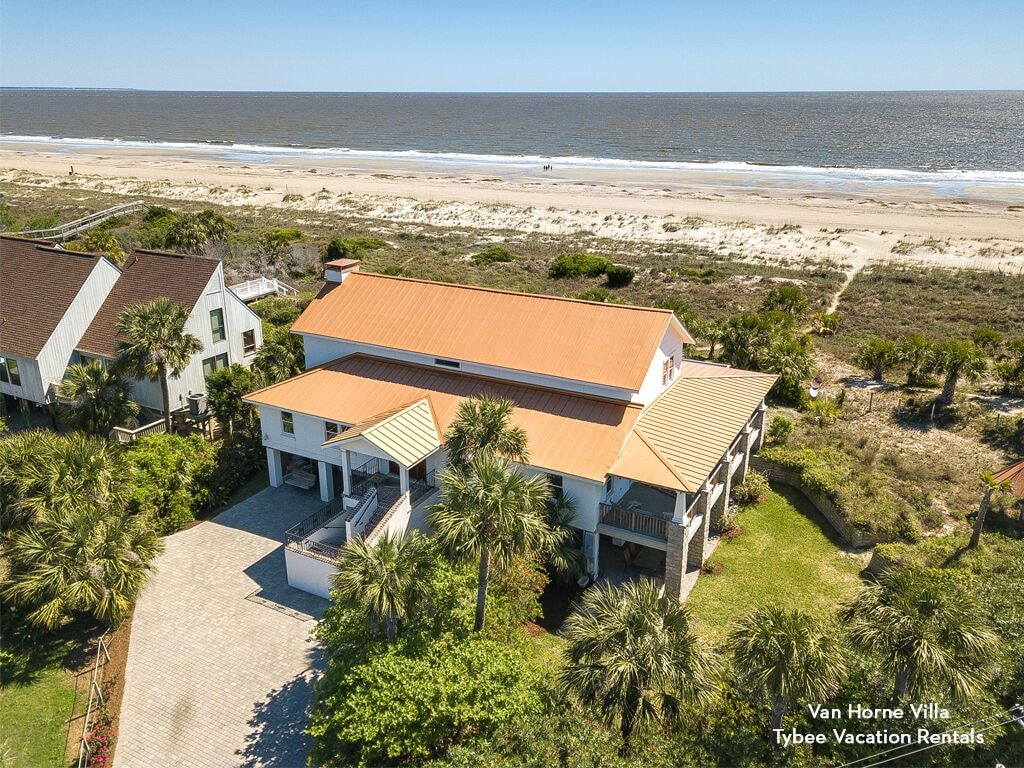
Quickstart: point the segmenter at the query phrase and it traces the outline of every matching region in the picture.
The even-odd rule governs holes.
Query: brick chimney
[[[326,282],[339,283],[343,283],[348,275],[358,271],[360,261],[356,259],[343,258],[324,263],[324,278]]]

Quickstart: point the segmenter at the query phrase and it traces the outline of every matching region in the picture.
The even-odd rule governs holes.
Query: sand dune
[[[794,263],[837,262],[854,271],[874,261],[897,261],[1024,273],[1024,188],[985,189],[965,199],[939,196],[934,190],[889,182],[838,191],[818,188],[817,182],[737,179],[725,172],[689,171],[662,172],[577,169],[549,173],[497,168],[318,159],[315,168],[308,159],[275,158],[272,164],[244,158],[131,148],[53,152],[29,145],[5,144],[0,151],[0,182],[31,187],[58,187],[234,206],[271,207],[464,229],[560,234],[587,233],[622,241],[684,241],[753,261]]]

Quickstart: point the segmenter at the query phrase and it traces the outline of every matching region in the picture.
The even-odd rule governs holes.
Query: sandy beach
[[[856,270],[872,261],[909,261],[949,267],[1024,272],[1024,185],[996,184],[960,185],[950,194],[941,185],[907,181],[872,181],[765,170],[558,168],[546,171],[540,167],[344,157],[277,156],[141,147],[66,147],[5,141],[0,146],[0,182],[23,187],[94,190],[122,195],[236,206],[269,207],[465,229],[560,234],[587,233],[622,241],[687,241],[719,252],[779,262],[837,261]]]

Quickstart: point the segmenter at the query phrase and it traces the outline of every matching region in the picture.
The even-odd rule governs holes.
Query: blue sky
[[[152,88],[157,89],[357,91],[709,91],[959,89],[1024,89],[1024,0],[929,1],[907,0],[641,2],[541,2],[533,0],[444,2],[290,0],[235,2],[84,0],[3,0],[0,4],[0,84],[11,86]]]

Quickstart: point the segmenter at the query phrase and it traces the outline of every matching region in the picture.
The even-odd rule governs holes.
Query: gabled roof
[[[997,472],[993,477],[995,481],[1000,483],[1005,481],[1009,481],[1011,486],[1011,492],[1019,498],[1024,499],[1024,459]]]
[[[62,250],[51,243],[4,236],[0,238],[0,352],[30,358],[37,357],[87,280],[102,259],[98,255]]]
[[[512,421],[529,433],[530,465],[549,470],[603,482],[607,469],[615,460],[641,409],[628,403],[503,381],[363,355],[352,355],[312,369],[293,378],[246,396],[246,402],[270,406],[356,426],[424,399],[429,401],[440,434],[444,434],[463,398],[486,393],[512,400],[516,405]]]
[[[688,360],[681,368],[679,378],[642,413],[621,455],[609,473],[677,490],[695,492],[713,470],[774,384],[777,376]]]
[[[429,399],[422,398],[414,402],[385,412],[359,423],[323,444],[344,447],[346,442],[362,437],[406,467],[412,467],[441,447],[441,438]]]
[[[127,306],[146,303],[158,297],[165,297],[192,310],[221,262],[206,257],[141,250],[137,250],[126,259],[120,276],[77,346],[80,351],[107,357],[115,357],[117,348],[116,320]]]
[[[693,341],[669,310],[591,302],[358,272],[352,272],[341,283],[329,284],[294,323],[293,332],[348,340],[374,346],[401,350],[463,362],[470,362],[638,391],[666,331],[672,325],[687,344]]]

